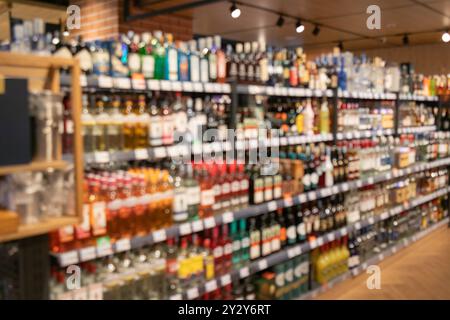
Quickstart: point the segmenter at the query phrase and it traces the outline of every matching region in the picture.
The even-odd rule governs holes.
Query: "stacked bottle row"
[[[413,127],[428,126],[432,126],[436,124],[435,118],[437,117],[437,108],[433,108],[427,107],[422,103],[411,101],[402,103],[399,107],[399,127]]]
[[[338,132],[347,132],[367,130],[392,129],[394,128],[394,101],[369,101],[349,102],[339,101],[338,107],[337,126]]]
[[[320,285],[325,284],[348,271],[359,266],[365,261],[400,241],[440,221],[449,214],[446,211],[447,197],[442,197],[372,225],[353,231],[348,235],[320,246],[312,251],[281,263],[239,281],[225,280],[224,285],[210,287],[202,296],[196,288],[203,285],[217,276],[226,274],[233,269],[239,269],[245,266],[251,253],[256,230],[263,234],[270,224],[263,226],[263,229],[254,228],[252,222],[248,227],[245,220],[234,221],[231,225],[224,225],[196,234],[178,239],[170,239],[165,243],[103,258],[93,262],[86,262],[81,265],[82,277],[81,289],[68,292],[65,283],[65,271],[53,266],[50,290],[53,299],[162,299],[181,294],[187,294],[189,299],[235,299],[239,300],[268,299],[292,299]]]
[[[228,119],[227,112],[231,101],[228,95],[207,96],[202,99],[183,96],[179,94],[161,96],[157,95],[150,96],[142,95],[89,95],[85,94],[82,99],[83,107],[81,121],[85,152],[102,151],[133,150],[133,149],[171,145],[178,142],[201,143],[204,139],[204,134],[208,129],[217,130],[219,137],[214,138],[223,140],[227,137]],[[64,151],[71,152],[73,138],[73,127],[69,100],[66,97],[65,104],[64,135]]]

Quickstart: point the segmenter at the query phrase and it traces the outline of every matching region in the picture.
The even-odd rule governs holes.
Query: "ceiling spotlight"
[[[403,45],[408,45],[409,43],[409,38],[407,34],[405,34],[402,39]]]
[[[230,11],[231,17],[235,19],[239,18],[239,17],[241,14],[241,10],[237,7],[235,3],[233,2],[232,6],[230,7]]]
[[[305,30],[305,26],[302,24],[300,20],[297,20],[296,25],[296,29],[295,29],[297,33],[301,33]]]
[[[450,35],[448,30],[443,33],[441,38],[443,42],[448,43],[450,40]]]
[[[276,23],[276,24],[278,27],[282,27],[284,24],[284,20],[283,16],[280,15]]]
[[[315,25],[314,29],[313,29],[312,33],[314,36],[318,36],[319,32],[320,34],[320,29],[318,25]]]
[[[341,40],[338,44],[338,49],[339,47],[340,51],[343,51],[344,49],[343,43]]]

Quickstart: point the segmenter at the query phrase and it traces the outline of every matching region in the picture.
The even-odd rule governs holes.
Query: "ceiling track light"
[[[235,2],[233,2],[230,8],[230,13],[231,17],[235,19],[239,18],[239,17],[241,14],[241,10],[237,7]]]
[[[297,33],[301,33],[305,30],[305,26],[302,24],[300,19],[298,19],[296,23],[296,29],[295,29]]]
[[[316,24],[312,32],[312,33],[314,36],[318,36],[320,32],[320,27],[317,25]]]
[[[446,30],[442,35],[442,37],[441,38],[444,43],[446,43],[450,42],[450,35],[448,30]]]
[[[402,39],[403,45],[409,45],[409,38],[407,34],[405,34]]]
[[[280,15],[276,23],[276,24],[278,27],[282,27],[283,26],[285,21],[284,20],[283,16],[281,15]]]

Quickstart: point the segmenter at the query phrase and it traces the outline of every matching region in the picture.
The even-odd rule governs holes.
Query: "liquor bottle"
[[[327,98],[323,98],[323,99],[320,110],[320,133],[323,134],[328,134],[330,131],[330,114],[328,106]]]
[[[181,289],[186,290],[190,287],[191,275],[191,260],[189,256],[188,241],[187,237],[182,237],[180,243],[180,247],[177,253],[178,276],[180,283]]]
[[[186,110],[186,106],[182,103],[181,98],[181,94],[177,91],[175,100],[172,106],[173,114],[172,116],[173,118],[174,129],[177,135],[177,141],[182,142],[184,142],[184,138],[185,134],[188,129],[188,122]]]
[[[166,53],[165,74],[165,79],[168,80],[174,81],[178,80],[178,52],[173,42],[173,35],[169,33],[167,34],[166,35],[166,41],[165,45],[166,49]]]
[[[123,204],[120,209],[119,214],[119,221],[121,237],[125,238],[129,238],[133,235],[135,228],[135,214],[136,198],[133,194],[132,187],[132,179],[128,176],[118,179],[118,185],[121,192],[119,196]]]
[[[203,253],[203,257],[205,280],[209,280],[213,279],[215,275],[214,264],[214,256],[212,252],[211,251],[211,239],[207,238],[206,237],[203,241],[203,246],[204,250]]]
[[[241,259],[241,264],[245,264],[249,262],[250,256],[250,241],[249,232],[247,229],[247,224],[245,219],[241,219],[239,222],[239,228],[241,244],[241,251],[240,255]]]
[[[262,84],[266,84],[269,80],[269,65],[268,58],[266,52],[266,45],[264,41],[260,41],[259,44],[259,63],[260,75],[260,79],[256,79]]]
[[[232,183],[232,178],[231,176],[227,174],[227,167],[226,163],[223,163],[220,170],[221,180],[220,178],[221,198],[221,205],[222,211],[226,211],[230,209],[231,207],[231,200],[233,196],[231,187]]]
[[[201,192],[199,183],[193,176],[193,170],[191,165],[187,164],[186,167],[187,174],[183,179],[184,187],[186,191],[186,198],[188,217],[189,221],[193,221],[198,220],[200,200],[200,196]]]
[[[139,52],[141,60],[141,69],[143,76],[147,79],[153,79],[155,75],[155,58],[152,51],[152,37],[150,32],[144,32],[142,35],[142,40],[139,46]]]
[[[241,182],[237,173],[236,172],[236,165],[237,164],[233,163],[229,165],[229,169],[228,173],[230,177],[231,195],[231,207],[233,210],[237,210],[239,208],[240,204],[240,194]]]
[[[219,226],[215,226],[212,231],[211,244],[211,249],[213,253],[214,259],[214,268],[215,266],[214,272],[215,276],[220,275],[223,273],[223,261],[224,249],[219,234]]]
[[[135,119],[135,126],[134,135],[135,133],[134,141],[135,139],[134,148],[148,148],[149,135],[148,137],[149,131],[150,117],[146,111],[147,110],[146,101],[146,97],[143,95],[139,95],[137,104],[135,105],[134,112],[136,114]]]
[[[230,237],[231,235],[232,243],[232,263],[234,267],[236,267],[240,264],[241,260],[241,240],[240,235],[238,231],[238,221],[234,220],[231,224],[230,230],[231,232]]]
[[[199,212],[199,217],[202,218],[213,216],[213,212],[212,208],[214,204],[215,200],[214,196],[215,196],[212,182],[209,176],[205,164],[201,170],[201,176],[199,181],[201,190],[201,198]]]
[[[152,147],[158,147],[158,146],[162,145],[162,140],[163,130],[162,125],[163,121],[156,99],[152,99],[150,105],[149,116],[150,114],[149,127],[149,145]]]
[[[184,174],[182,170],[182,166],[177,169],[179,170],[174,170],[173,181],[174,189],[173,212],[173,222],[177,223],[187,222],[189,217],[187,209],[187,205],[186,190],[182,178]]]
[[[250,238],[250,260],[254,260],[259,258],[261,255],[261,231],[258,227],[256,218],[250,218],[249,232]]]
[[[273,198],[273,177],[269,175],[268,175],[264,177],[264,201],[271,201]]]
[[[75,49],[72,53],[74,57],[79,63],[80,68],[82,72],[82,73],[87,75],[92,73],[93,69],[93,67],[92,58],[88,48],[83,40],[81,35],[79,35],[76,39],[76,44]]]
[[[128,62],[128,53],[130,41],[126,35],[122,34],[117,40],[113,42],[112,46],[111,59],[111,75],[114,77],[126,77],[129,75]]]
[[[108,181],[106,199],[107,204],[106,205],[106,209],[107,231],[110,238],[113,242],[120,238],[119,219],[118,221],[119,212],[122,202],[119,198],[116,181],[114,178],[109,178]]]
[[[247,75],[246,73],[247,71],[245,62],[245,54],[243,51],[243,44],[241,43],[237,43],[236,46],[236,52],[238,68],[238,81],[242,83],[245,83],[247,79]]]
[[[95,151],[104,151],[108,150],[109,146],[107,144],[107,129],[110,123],[110,119],[109,115],[105,111],[105,102],[107,102],[107,96],[96,97],[96,113],[94,116],[95,125],[93,129],[94,138],[96,143],[95,144]]]
[[[128,56],[128,67],[131,77],[134,73],[135,74],[141,73],[141,58],[139,52],[139,48],[140,38],[138,34],[134,34],[133,32],[129,32],[128,37],[130,40]]]
[[[123,133],[124,117],[120,110],[121,101],[120,96],[116,96],[112,99],[111,106],[109,112],[110,121],[109,122],[106,130],[107,132],[107,143],[109,151],[123,150],[124,146]]]
[[[232,240],[229,236],[229,228],[228,224],[223,224],[222,227],[221,237],[221,241],[223,248],[223,272],[226,273],[231,271],[232,263],[232,257],[233,249]]]
[[[323,165],[325,187],[331,187],[334,183],[334,179],[333,175],[334,171],[333,165],[331,161],[331,151],[329,147],[327,147],[326,152],[325,161]]]
[[[312,232],[310,235],[310,239],[317,238],[320,233],[320,211],[319,207],[323,209],[323,203],[321,199],[319,199],[319,200],[312,203],[311,207],[311,211],[312,227]]]
[[[295,220],[296,226],[296,230],[298,242],[303,243],[306,239],[306,226],[304,212],[305,210],[301,208],[300,204],[296,209],[296,222]]]
[[[253,204],[259,204],[263,202],[264,200],[264,178],[260,175],[258,166],[254,166],[251,172],[250,179],[249,178],[250,202]]]
[[[174,196],[173,185],[170,179],[169,171],[163,169],[160,173],[160,200],[162,204],[161,216],[158,218],[157,225],[158,228],[167,228],[173,224],[173,200]]]
[[[178,77],[179,81],[190,81],[189,60],[187,43],[183,42],[179,42],[178,61]]]
[[[275,212],[271,212],[269,216],[270,216],[270,239],[271,253],[279,251],[281,249],[281,245],[280,236],[281,227],[278,221],[277,222],[276,214]]]
[[[221,45],[221,37],[216,35],[215,37],[214,35],[214,43],[216,51],[217,61],[217,82],[222,83],[226,82],[227,75],[226,71],[227,71],[227,64],[225,52],[222,50]]]
[[[344,57],[341,57],[340,69],[338,75],[338,88],[343,91],[346,91],[347,89],[347,75],[345,69],[345,62]]]
[[[253,56],[251,50],[251,43],[249,42],[245,42],[244,45],[244,55],[245,53],[244,60],[246,78],[245,80],[249,83],[253,83],[255,79],[255,72],[254,68],[255,66],[253,62]]]
[[[285,214],[286,214],[285,218],[286,232],[286,245],[292,245],[296,243],[297,241],[297,226],[296,224],[294,212],[293,213],[294,208],[293,207],[289,207],[285,209]]]
[[[240,182],[240,208],[244,208],[248,206],[249,200],[249,180],[247,176],[244,171],[244,164],[239,164],[238,167],[238,175]]]
[[[133,111],[133,102],[130,96],[125,98],[124,107],[122,111],[124,118],[123,116],[124,121],[123,128],[124,148],[128,150],[135,148],[135,141],[136,133],[135,135],[136,119],[136,115]]]
[[[95,151],[95,139],[94,134],[95,120],[91,112],[90,112],[88,96],[84,93],[82,96],[82,113],[81,115],[82,133],[84,150],[86,153]]]
[[[219,168],[216,164],[212,164],[209,169],[209,176],[211,176],[214,193],[214,203],[212,207],[214,214],[216,214],[222,211],[222,179],[226,177],[221,177],[219,172]]]
[[[161,119],[162,125],[162,144],[165,145],[169,145],[173,144],[174,140],[174,120],[172,112],[172,108],[170,107],[168,102],[167,100],[163,100],[162,105],[161,117],[163,118]]]
[[[304,122],[303,129],[304,127],[304,132],[306,135],[310,135],[314,134],[314,113],[312,109],[311,103],[311,99],[309,97],[307,100],[306,106],[303,112]]]
[[[200,52],[200,81],[203,82],[208,82],[209,80],[209,63],[207,55],[208,51],[206,47],[205,38],[201,38],[199,39],[198,40],[198,49]]]
[[[197,44],[195,40],[191,40],[190,42],[189,40],[189,61],[190,81],[195,82],[199,82],[200,80],[200,59],[199,54],[197,50]]]
[[[134,234],[140,236],[147,234],[151,230],[147,224],[148,218],[148,202],[146,194],[146,183],[144,177],[141,175],[136,175],[132,177],[133,190],[133,194],[136,199],[135,214],[135,227]]]
[[[217,56],[216,52],[217,48],[216,48],[212,37],[207,37],[205,42],[206,46],[206,50],[205,50],[208,61],[209,79],[210,82],[216,82],[217,78],[217,73],[218,69],[217,62]]]
[[[72,54],[69,43],[67,41],[67,37],[63,36],[60,35],[59,31],[55,31],[54,36],[55,49],[53,53],[53,56],[70,59],[73,57]],[[21,32],[18,32],[17,35],[19,37],[24,37],[24,39],[27,39],[26,33],[28,33],[25,29],[25,24],[21,30]],[[20,31],[19,26],[13,30]],[[26,49],[28,53],[30,48]],[[23,40],[23,42],[29,41],[27,40]],[[29,46],[25,45],[25,48]],[[98,44],[97,41],[96,44]]]
[[[276,220],[279,226],[279,234],[280,248],[284,248],[287,244],[287,223],[282,208],[277,209]]]
[[[155,64],[154,74],[154,78],[160,80],[165,78],[166,53],[166,51],[163,45],[164,40],[163,33],[160,31],[155,31],[154,33],[154,37],[152,43],[152,52],[154,56]]]
[[[269,216],[267,213],[262,216],[261,221],[261,256],[266,256],[271,254],[272,252],[272,246],[271,242],[272,238],[272,227],[270,223]]]
[[[227,48],[226,58],[227,56],[226,65],[226,73],[230,79],[235,80],[237,80],[238,76],[238,57],[236,53],[233,50],[232,46],[228,43]]]

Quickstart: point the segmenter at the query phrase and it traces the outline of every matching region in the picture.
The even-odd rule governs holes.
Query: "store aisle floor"
[[[433,299],[450,299],[450,229],[445,226],[436,230],[429,235],[395,254],[379,264],[381,271],[381,289],[377,290],[369,290],[366,285],[366,281],[370,275],[365,273],[361,274],[355,278],[342,282],[323,294],[319,295],[316,299]]]

